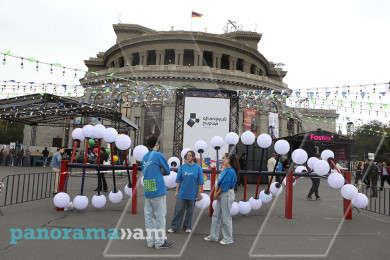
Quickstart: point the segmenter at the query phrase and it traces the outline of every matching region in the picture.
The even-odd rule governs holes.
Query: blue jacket
[[[57,151],[54,155],[53,154],[52,160],[50,164],[50,166],[54,168],[61,169],[61,159],[62,161],[61,153]]]

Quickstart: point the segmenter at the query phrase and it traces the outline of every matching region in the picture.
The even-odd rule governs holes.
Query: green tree
[[[24,125],[22,124],[12,122],[4,120],[0,120],[0,143],[3,144],[8,144],[11,142],[22,142],[23,140],[23,133]]]
[[[376,153],[375,161],[390,161],[390,127],[384,125],[379,122],[375,121],[373,123],[360,126],[355,129],[354,136],[354,143],[352,146],[352,155],[358,160],[364,160],[367,156],[368,153]]]

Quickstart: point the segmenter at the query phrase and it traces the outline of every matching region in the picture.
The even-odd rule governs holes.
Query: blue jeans
[[[233,241],[232,217],[230,213],[231,208],[235,198],[234,189],[230,189],[226,192],[222,192],[219,197],[216,204],[214,212],[212,217],[212,221],[210,234],[208,237],[212,240],[218,241],[219,237],[219,234],[222,220],[222,230],[223,240],[228,244],[234,243]]]
[[[183,230],[191,229],[190,230],[192,229],[191,224],[195,204],[195,200],[191,200],[183,199],[178,198],[175,205],[174,216],[174,217],[172,221],[171,227],[174,231],[178,231],[180,228],[183,223]],[[184,223],[183,222],[183,219],[184,213],[186,211]]]
[[[46,166],[48,158],[49,157],[43,157],[43,166]]]
[[[164,240],[166,239],[166,233],[165,229],[166,221],[165,216],[166,218],[166,195],[161,195],[161,196],[150,198],[145,197],[144,213],[145,217],[145,224],[147,236],[147,244],[149,248],[154,246],[157,248],[164,244]]]

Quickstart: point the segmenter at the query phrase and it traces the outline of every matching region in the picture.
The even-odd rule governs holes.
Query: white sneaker
[[[204,240],[210,242],[219,242],[217,240],[213,240],[208,237],[204,237]]]
[[[223,245],[227,245],[229,243],[227,243],[223,240],[222,239],[219,243]]]
[[[190,229],[186,229],[185,232],[187,233],[191,233],[193,231]]]
[[[170,228],[170,229],[167,230],[168,233],[174,233],[175,231],[174,230]]]

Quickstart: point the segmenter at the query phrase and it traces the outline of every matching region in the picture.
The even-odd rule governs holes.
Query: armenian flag
[[[193,12],[192,13],[192,18],[196,17],[199,18],[203,16],[204,15],[199,13]]]

